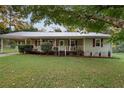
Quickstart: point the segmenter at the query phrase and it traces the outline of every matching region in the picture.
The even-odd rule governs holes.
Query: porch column
[[[16,41],[16,45],[18,46],[19,45],[19,41]]]
[[[39,51],[43,51],[41,49],[42,42],[42,39],[40,39],[40,42]]]
[[[40,39],[40,47],[42,44],[42,39]]]
[[[1,38],[1,54],[3,51],[3,38]]]
[[[69,41],[69,51],[71,51],[71,38]]]
[[[65,57],[66,55],[66,45],[65,47]]]
[[[16,41],[16,51],[18,52],[19,41]]]
[[[34,40],[30,39],[30,44],[33,45],[33,41]]]
[[[20,41],[20,45],[22,45],[22,41]]]
[[[56,48],[56,38],[54,43],[55,45]]]
[[[84,51],[84,38],[82,39],[81,50]]]
[[[27,39],[25,39],[25,46],[27,43]]]

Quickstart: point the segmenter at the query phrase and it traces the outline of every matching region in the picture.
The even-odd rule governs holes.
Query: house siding
[[[78,44],[83,52],[83,39],[79,39],[78,41],[77,39],[77,46]]]
[[[109,55],[108,51],[109,53],[109,50],[111,55],[110,56],[111,58],[112,54],[112,50],[111,43],[108,42],[108,39],[104,39],[100,42],[103,42],[103,45],[99,46],[100,47],[94,46],[93,45],[93,39],[97,39],[95,38],[83,38],[81,39],[70,39],[73,40],[77,40],[77,49],[78,47],[77,51],[79,48],[79,50],[84,52],[84,56],[95,56],[100,57],[98,56],[104,57],[108,57]],[[66,46],[66,51],[70,51],[69,46],[70,46],[69,39],[56,39],[56,46],[59,46],[59,42],[60,40],[64,40],[64,50]],[[33,39],[28,39],[27,42],[27,44],[32,44],[34,47],[35,50],[36,48],[40,51],[41,51],[40,44],[40,42],[38,42],[37,46],[36,47],[35,42],[36,38],[35,40]],[[50,39],[53,40],[53,46],[55,46],[55,39]],[[21,40],[21,44],[24,44],[25,43],[24,39],[22,42]],[[36,39],[38,40],[36,41],[40,41],[40,39]],[[100,37],[99,39],[101,39]]]
[[[85,39],[85,45],[84,56],[91,56],[92,53],[92,56],[100,56],[99,52],[100,54],[101,52],[101,56],[104,57],[108,57],[108,52],[110,51],[112,57],[112,50],[111,45],[108,41],[108,39],[103,39],[103,46],[101,47],[102,46],[96,47],[98,46],[93,47],[93,39],[89,38],[91,39],[86,38],[88,39]]]

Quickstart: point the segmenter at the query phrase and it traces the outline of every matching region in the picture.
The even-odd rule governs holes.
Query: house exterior
[[[85,32],[79,33],[81,32],[16,32],[12,33],[4,34],[0,36],[1,40],[1,52],[3,49],[3,39],[15,40],[17,43],[17,45],[27,44],[29,45],[33,45],[33,49],[36,51],[41,51],[42,53],[41,46],[43,42],[50,42],[52,44],[52,48],[54,52],[54,48],[57,47],[58,55],[61,55],[59,54],[64,53],[65,56],[69,53],[75,52],[76,53],[77,51],[82,53],[82,56],[86,56],[101,57],[111,57],[112,55],[112,47],[110,42],[108,42],[108,40],[110,37],[110,35],[106,34],[98,33],[88,32],[90,33]]]

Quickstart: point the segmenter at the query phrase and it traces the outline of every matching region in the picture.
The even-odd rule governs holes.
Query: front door
[[[71,51],[75,51],[77,46],[77,41],[75,40],[71,40]]]
[[[59,51],[64,51],[65,49],[65,44],[64,40],[59,40]]]

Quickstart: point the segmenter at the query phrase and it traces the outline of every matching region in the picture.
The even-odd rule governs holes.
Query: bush
[[[10,48],[14,49],[16,46],[17,45],[14,44],[10,45]]]
[[[18,48],[19,52],[22,53],[27,53],[31,51],[32,51],[33,47],[33,45],[19,45]]]
[[[52,44],[48,42],[44,42],[41,46],[41,50],[46,53],[48,54],[52,49]]]
[[[58,47],[54,47],[54,51],[58,51]]]
[[[13,50],[16,46],[16,42],[15,41],[11,41],[9,42],[10,48],[13,48]]]
[[[58,55],[58,47],[54,47],[53,50],[54,48],[54,55]]]
[[[18,50],[20,53],[24,53],[24,46],[22,45],[18,45]]]

